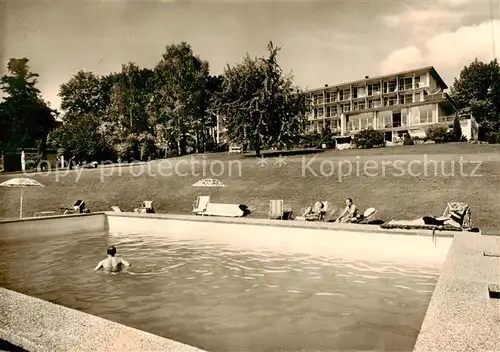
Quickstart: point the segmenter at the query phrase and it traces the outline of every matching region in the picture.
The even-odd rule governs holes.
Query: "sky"
[[[431,65],[435,67],[449,86],[462,68],[476,58],[488,62],[500,54],[500,0],[431,0],[405,1],[401,0],[287,1],[233,1],[91,0],[0,0],[0,75],[4,74],[7,61],[12,57],[27,57],[32,70],[40,75],[38,88],[53,108],[59,108],[60,101],[57,95],[61,84],[66,82],[79,70],[89,70],[100,75],[119,71],[123,63],[134,62],[143,67],[154,68],[168,44],[189,42],[196,54],[210,63],[211,74],[220,74],[226,66],[240,62],[247,53],[254,57],[264,55],[269,41],[282,48],[279,58],[282,69],[294,75],[296,84],[305,89],[320,87],[398,71]]]

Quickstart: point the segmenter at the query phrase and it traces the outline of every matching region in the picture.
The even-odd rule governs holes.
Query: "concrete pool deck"
[[[73,351],[89,352],[110,351],[130,352],[145,351],[200,352],[200,349],[167,339],[84,313],[9,290],[0,287],[0,339],[31,352],[44,351],[62,352]]]
[[[361,225],[268,220],[264,219],[237,219],[176,215],[107,212],[81,215],[0,221],[0,239],[18,236],[41,236],[45,230],[56,228],[59,234],[93,230],[104,231],[117,231],[121,229],[149,231],[157,229],[159,233],[184,228],[196,229],[202,227],[218,230],[226,226],[234,230],[234,225],[242,225],[234,236],[243,238],[259,227],[267,227],[276,233],[284,230],[295,239],[300,239],[307,230],[329,236],[346,234],[356,244],[356,236],[369,236],[378,234],[395,235],[389,243],[382,239],[390,236],[373,236],[383,242],[380,248],[394,244],[393,251],[400,251],[398,244],[417,244],[425,247],[423,253],[436,253],[434,260],[443,259],[440,277],[434,291],[414,349],[415,352],[432,351],[495,351],[500,349],[500,300],[496,298],[500,293],[500,237],[482,236],[478,233],[438,231],[434,234],[428,230],[386,230],[374,225]],[[195,348],[185,345],[84,313],[47,302],[15,292],[0,288],[0,340],[8,341],[29,351],[187,351],[201,351]],[[408,253],[414,250],[418,253],[422,248],[410,248]],[[137,224],[135,229],[130,224]],[[272,231],[267,236],[272,237]]]
[[[465,233],[457,234],[443,267],[437,284],[435,288],[414,349],[415,352],[438,351],[500,351],[500,299],[490,297],[490,292],[500,292],[500,237],[494,236],[472,236]]]

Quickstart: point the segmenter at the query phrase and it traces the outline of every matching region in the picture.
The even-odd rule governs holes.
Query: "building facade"
[[[311,111],[308,117],[308,132],[319,132],[324,128],[338,133],[342,136],[353,135],[363,129],[371,128],[385,132],[386,141],[391,142],[401,138],[406,132],[412,136],[425,136],[425,132],[428,127],[435,124],[442,124],[451,126],[457,115],[457,111],[450,96],[444,92],[448,87],[433,66],[376,77],[367,77],[360,80],[333,86],[326,85],[322,88],[305,91],[312,103]],[[477,124],[471,115],[461,120],[462,132],[469,139],[477,139]]]

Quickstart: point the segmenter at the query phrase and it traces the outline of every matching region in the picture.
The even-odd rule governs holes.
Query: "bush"
[[[364,148],[364,149],[368,148],[385,147],[385,136],[384,132],[373,130],[375,129],[367,129],[357,133],[353,138],[352,143],[358,148]]]
[[[403,145],[413,145],[415,144],[413,139],[409,134],[405,134],[403,142]]]
[[[434,142],[438,144],[443,143],[447,143],[453,141],[453,132],[448,132],[448,128],[445,126],[439,125],[435,125],[428,128],[427,132],[427,136],[429,140],[433,140]]]
[[[488,143],[493,144],[500,144],[500,132],[490,132],[489,134],[488,132],[487,139]]]

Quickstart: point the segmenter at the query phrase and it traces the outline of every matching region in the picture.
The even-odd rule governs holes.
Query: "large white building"
[[[457,114],[457,110],[448,94],[444,92],[448,87],[433,66],[421,68],[377,77],[369,77],[359,80],[331,86],[326,83],[324,87],[305,91],[312,102],[311,112],[308,118],[308,131],[320,132],[322,128],[328,127],[344,136],[352,135],[361,130],[371,127],[385,132],[386,141],[392,141],[406,133],[415,136],[423,136],[430,125],[442,124],[451,126]],[[477,139],[478,126],[472,115],[461,119],[462,134],[468,139]]]

